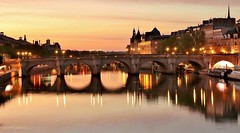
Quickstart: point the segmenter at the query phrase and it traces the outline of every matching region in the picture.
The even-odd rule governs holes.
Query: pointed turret
[[[133,30],[133,35],[136,35],[136,32],[134,27]]]
[[[139,30],[139,28],[136,36],[136,38],[139,42],[141,39],[141,35]]]
[[[228,4],[228,17],[226,18],[230,19],[231,18],[230,15],[230,6]]]
[[[133,28],[133,33],[131,38],[130,39],[130,43],[133,43],[135,38],[136,34],[135,28]]]

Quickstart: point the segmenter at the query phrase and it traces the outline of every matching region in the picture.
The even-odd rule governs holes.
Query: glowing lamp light
[[[12,90],[13,89],[13,85],[7,85],[5,89],[6,92],[8,92]]]
[[[169,48],[167,46],[166,51],[169,51]]]
[[[234,66],[235,65],[230,62],[226,61],[220,61],[216,63],[213,67],[214,68],[233,68]]]
[[[213,50],[211,50],[211,54],[214,54],[216,52]]]
[[[196,49],[194,48],[192,48],[193,53]]]
[[[216,85],[219,91],[220,90],[222,92],[224,92],[226,89],[226,84],[224,83],[218,82],[220,83],[216,83],[218,84]]]

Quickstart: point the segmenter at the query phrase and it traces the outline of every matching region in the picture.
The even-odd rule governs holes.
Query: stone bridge
[[[66,58],[32,59],[25,59],[20,61],[21,66],[22,70],[22,76],[30,76],[30,72],[32,68],[38,65],[47,65],[54,69],[58,70],[57,71],[58,76],[60,76],[64,75],[66,67],[71,65],[78,64],[83,64],[88,65],[91,70],[93,76],[99,76],[102,69],[105,64],[108,64],[114,62],[119,62],[125,65],[127,68],[129,74],[139,74],[140,69],[146,64],[146,63],[151,62],[157,63],[160,67],[159,71],[163,73],[171,74],[175,74],[176,72],[176,67],[181,63],[190,63],[196,70],[207,69],[205,68],[210,68],[217,62],[223,60],[231,62],[235,65],[240,65],[240,55],[234,54],[230,54],[232,55],[105,55],[88,57],[72,58]]]

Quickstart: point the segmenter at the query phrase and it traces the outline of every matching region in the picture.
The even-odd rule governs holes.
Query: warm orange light
[[[192,48],[193,53],[196,49],[194,48]]]
[[[214,54],[216,52],[213,50],[211,50],[211,54]]]
[[[226,89],[226,84],[221,82],[218,82],[220,83],[216,83],[218,84],[216,85],[218,89],[222,92],[224,92]]]
[[[196,91],[194,87],[193,94],[193,98],[195,104],[196,102]]]
[[[169,51],[169,48],[167,46],[166,51]]]

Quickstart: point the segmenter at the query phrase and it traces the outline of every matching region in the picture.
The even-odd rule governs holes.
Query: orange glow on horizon
[[[32,43],[33,40],[41,40],[41,43],[45,43],[46,39],[51,39],[52,42],[59,42],[63,49],[81,50],[100,49],[107,51],[125,51],[126,45],[129,44],[129,39],[132,33],[132,29],[139,27],[140,32],[143,33],[152,30],[155,26],[160,30],[161,34],[170,34],[171,32],[186,28],[193,25],[201,24],[201,21],[212,17],[223,17],[226,13],[227,3],[221,2],[217,5],[213,2],[196,2],[193,0],[183,0],[170,2],[166,0],[160,2],[155,0],[143,0],[137,1],[129,0],[117,1],[105,0],[101,1],[93,0],[85,1],[87,0],[50,0],[52,1],[43,0],[39,1],[31,0],[20,1],[16,0],[2,0],[0,4],[1,23],[1,31],[5,33],[5,35],[18,39],[20,36],[27,35],[27,40]],[[240,15],[236,12],[240,12],[239,3],[233,0],[229,0],[228,2],[235,6],[231,8],[232,17],[240,18]]]

